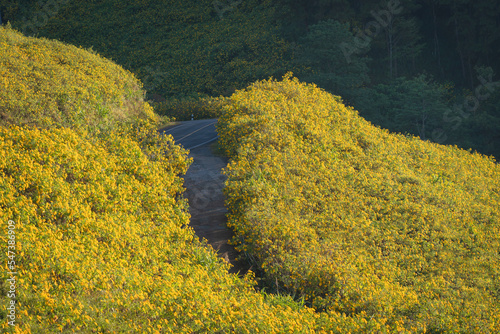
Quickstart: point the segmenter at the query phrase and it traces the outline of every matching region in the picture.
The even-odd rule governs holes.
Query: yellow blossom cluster
[[[111,128],[116,124],[130,118],[157,119],[150,105],[144,102],[144,95],[141,82],[131,73],[111,61],[91,52],[56,41],[27,37],[18,32],[7,27],[0,26],[0,121],[22,125],[53,126],[82,126],[86,128],[106,129]]]
[[[25,127],[0,127],[0,220],[6,225],[8,220],[15,221],[17,241],[16,258],[18,275],[16,295],[17,318],[15,327],[9,326],[5,318],[8,299],[4,293],[0,296],[1,332],[6,333],[252,333],[308,333],[321,332],[320,317],[309,308],[303,308],[289,297],[265,295],[254,291],[255,282],[251,272],[243,278],[228,273],[228,264],[219,258],[211,247],[199,241],[190,227],[186,201],[180,196],[183,190],[181,174],[185,173],[190,162],[186,151],[174,144],[171,137],[165,137],[152,133],[143,127],[116,130],[97,136],[67,128],[43,130]],[[7,290],[5,261],[0,276],[0,291]],[[7,246],[6,226],[0,237],[0,243]]]
[[[255,292],[256,283],[251,272],[243,278],[228,274],[228,265],[204,242],[199,241],[190,227],[182,177],[190,163],[186,152],[169,137],[158,134],[151,109],[137,93],[137,81],[125,71],[106,60],[61,43],[25,37],[9,29],[0,27],[0,84],[2,88],[0,92],[0,220],[4,226],[0,235],[4,259],[13,259],[15,265],[3,261],[0,276],[0,332],[5,333],[301,333],[326,332],[328,319],[286,296],[276,296]],[[6,316],[12,314],[8,307],[15,302],[15,326],[10,325]],[[16,226],[14,254],[10,248],[12,226]],[[58,94],[68,94],[61,105]],[[8,280],[16,269],[15,284]],[[109,106],[110,114],[99,112]],[[100,97],[94,95],[96,89],[100,91]]]
[[[308,305],[327,314],[330,322],[340,321],[343,332],[354,331],[347,323],[364,327],[367,332],[422,333],[427,332],[496,333],[500,332],[500,168],[492,158],[453,147],[439,145],[380,129],[360,117],[356,111],[342,104],[340,99],[310,84],[302,83],[288,73],[282,81],[268,80],[258,82],[230,97],[218,124],[221,146],[232,159],[225,171],[228,176],[225,192],[230,224],[236,234],[233,241],[239,250],[260,267],[269,283],[282,287],[292,295],[303,298]]]

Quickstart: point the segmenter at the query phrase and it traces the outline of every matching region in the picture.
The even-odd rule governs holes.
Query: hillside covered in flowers
[[[233,242],[261,270],[269,285],[276,286],[332,317],[346,317],[359,325],[383,325],[395,332],[407,331],[413,333],[494,333],[500,331],[500,233],[500,167],[490,158],[453,147],[434,144],[414,137],[391,133],[375,126],[360,117],[356,111],[343,105],[340,98],[288,75],[281,81],[271,80],[257,82],[231,96],[218,125],[221,145],[232,159],[226,170],[228,177],[225,190],[230,214],[228,223],[236,232]]]
[[[228,264],[219,258],[213,249],[199,240],[190,227],[187,202],[183,197],[183,176],[190,163],[186,151],[174,143],[171,137],[160,136],[156,130],[159,124],[149,105],[144,102],[140,83],[135,77],[112,62],[84,50],[58,42],[26,37],[9,29],[0,28],[0,86],[0,109],[2,113],[0,128],[0,205],[2,268],[0,275],[0,327],[2,333],[211,333],[224,332],[311,333],[324,330],[317,313],[286,296],[265,295],[254,290],[255,282],[251,273],[244,277],[228,274]],[[7,308],[15,304],[14,313]]]
[[[209,116],[219,115],[220,145],[230,159],[225,192],[230,226],[235,232],[234,243],[254,270],[243,276],[228,274],[228,264],[204,241],[200,241],[190,226],[189,204],[184,197],[183,177],[191,162],[187,151],[175,143],[172,137],[160,135],[157,130],[167,119],[157,116],[146,99],[143,84],[130,72],[94,52],[56,41],[25,36],[7,27],[0,27],[0,219],[3,225],[0,241],[4,256],[0,278],[0,329],[6,333],[429,333],[497,333],[500,329],[500,253],[500,168],[492,158],[454,147],[434,144],[409,135],[395,134],[371,124],[338,98],[313,84],[303,83],[289,74],[280,81],[273,79],[256,82],[226,98],[205,98],[200,108]]]

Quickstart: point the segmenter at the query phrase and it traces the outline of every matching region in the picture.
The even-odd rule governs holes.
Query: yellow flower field
[[[111,62],[82,50],[56,42],[25,37],[9,29],[0,27],[0,70],[2,74],[0,96],[0,219],[2,226],[0,237],[3,257],[0,278],[0,332],[5,333],[301,333],[328,332],[330,320],[284,295],[268,295],[254,291],[256,283],[251,272],[244,278],[228,274],[228,264],[219,258],[211,247],[197,238],[190,227],[187,203],[183,196],[183,176],[190,163],[187,153],[170,138],[157,134],[156,117],[143,99],[140,84],[133,76]],[[66,94],[66,99],[61,102],[58,94]]]
[[[189,224],[188,202],[183,198],[183,175],[191,162],[185,150],[156,131],[158,118],[146,102],[139,80],[112,62],[90,52],[54,41],[26,37],[8,28],[0,27],[0,214],[3,267],[0,276],[0,329],[6,333],[456,333],[495,333],[500,331],[499,282],[500,169],[492,158],[391,133],[371,125],[341,103],[341,99],[286,75],[283,81],[260,81],[226,99],[207,99],[203,110],[222,114],[218,129],[222,146],[232,160],[226,169],[228,176],[226,191],[230,225],[236,232],[235,243],[268,282],[265,291],[257,291],[257,280],[251,271],[244,277],[228,274],[228,266],[205,241],[199,241]]]
[[[137,131],[116,131],[97,139],[70,129],[39,130],[12,126],[0,128],[0,151],[3,158],[0,163],[0,215],[4,228],[0,240],[7,255],[7,221],[15,221],[17,241],[16,257],[17,273],[15,326],[9,326],[5,318],[9,300],[6,293],[1,294],[1,331],[15,333],[230,333],[311,333],[320,328],[312,309],[301,308],[287,296],[267,296],[255,292],[251,272],[245,279],[227,273],[228,265],[207,245],[199,241],[190,227],[186,201],[179,197],[183,190],[180,175],[185,172],[189,163],[185,151],[174,145],[170,137],[165,138],[142,131],[133,136]],[[8,271],[5,261],[0,283],[2,291],[8,291]]]
[[[356,111],[343,105],[340,99],[312,85],[304,84],[288,75],[282,81],[270,80],[258,82],[231,96],[219,122],[218,130],[222,146],[233,159],[226,169],[228,177],[225,191],[230,212],[229,223],[236,233],[234,241],[240,251],[261,268],[269,284],[306,301],[308,305],[335,318],[340,314],[359,324],[370,321],[392,332],[493,333],[500,331],[500,167],[491,158],[462,150],[392,133],[374,126],[360,117]]]
[[[16,31],[0,25],[0,121],[22,125],[53,126],[82,126],[86,128],[105,129],[113,128],[117,124],[133,117],[148,119],[156,119],[151,106],[143,101],[144,95],[141,82],[130,73],[111,61],[88,51],[56,41],[27,37]]]

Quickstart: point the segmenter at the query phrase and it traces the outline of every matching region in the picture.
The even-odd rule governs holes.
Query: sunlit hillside
[[[2,124],[12,123],[20,125],[35,125],[45,127],[56,125],[63,126],[82,126],[86,128],[102,129],[111,128],[116,124],[134,119],[154,120],[156,118],[150,105],[144,102],[144,94],[141,82],[131,73],[111,61],[91,52],[56,41],[27,37],[12,29],[0,26],[0,120]]]
[[[156,131],[158,118],[144,98],[143,84],[130,72],[94,52],[55,41],[27,37],[7,27],[0,27],[0,220],[5,225],[0,237],[6,261],[0,275],[0,327],[4,333],[479,333],[500,333],[500,166],[486,156],[393,133],[372,125],[342,103],[341,98],[287,75],[281,80],[258,81],[228,98],[206,98],[191,105],[175,98],[162,105],[183,114],[196,107],[207,116],[222,114],[218,127],[221,147],[232,160],[225,171],[229,178],[225,188],[230,225],[235,231],[234,243],[259,277],[251,271],[243,277],[228,273],[228,266],[205,241],[199,241],[192,228],[182,178],[191,162],[186,151]],[[180,6],[168,13],[179,28],[189,21],[191,29],[207,29],[199,20],[210,19],[220,28],[214,38],[186,47],[181,43],[194,33],[187,30],[166,42],[179,47],[161,59],[170,67],[173,54],[184,59],[166,80],[145,82],[181,94],[202,87],[233,90],[229,84],[239,85],[274,68],[279,73],[282,53],[288,47],[276,38],[270,26],[265,35],[244,25],[268,8],[265,0],[254,12],[246,1],[225,13],[243,24],[241,40],[226,41],[224,37],[238,35],[205,1],[198,9]],[[64,34],[83,33],[67,22],[84,21],[95,40],[125,32],[137,53],[124,53],[126,37],[118,54],[148,65],[136,35],[148,26],[130,27],[136,15],[155,15],[147,6],[105,1],[87,3],[94,11],[83,12],[80,3],[70,2],[53,17],[69,14],[67,21],[50,21],[46,28]],[[206,63],[193,61],[208,44],[214,47]],[[8,323],[13,312],[6,307],[15,304],[15,327]],[[102,23],[109,11],[113,13],[106,31]],[[111,29],[130,12],[120,29]],[[211,68],[215,62],[230,67]],[[270,58],[278,62],[261,67]],[[92,25],[93,19],[101,17],[100,24]],[[157,17],[150,20],[162,26]]]
[[[257,330],[268,333],[313,333],[320,328],[311,309],[302,308],[289,297],[269,296],[255,292],[252,277],[240,278],[227,272],[228,266],[212,249],[199,241],[189,224],[186,202],[177,198],[182,192],[182,181],[177,174],[185,172],[187,165],[185,153],[168,139],[150,138],[150,146],[125,133],[114,133],[99,140],[87,140],[70,129],[39,130],[14,127],[0,127],[0,218],[5,224],[12,220],[16,238],[13,270],[17,271],[15,292],[16,317],[15,326],[8,326],[6,307],[12,299],[6,295],[12,288],[6,280],[10,271],[2,270],[0,275],[1,333],[148,333],[251,333]],[[0,241],[6,246],[8,236],[3,232]],[[168,155],[159,158],[162,152]]]
[[[345,107],[338,98],[312,85],[307,85],[287,76],[280,82],[273,80],[258,82],[232,96],[220,120],[218,129],[222,145],[233,160],[226,169],[228,177],[226,192],[230,226],[237,232],[234,241],[242,252],[261,269],[269,284],[298,298],[303,297],[308,305],[334,316],[341,314],[362,326],[388,326],[393,332],[468,333],[498,333],[500,329],[500,166],[486,156],[389,132],[374,126],[359,116],[355,110]]]
[[[183,176],[190,163],[186,151],[174,143],[171,137],[159,136],[153,122],[142,121],[156,118],[143,100],[139,82],[128,72],[111,62],[81,49],[42,39],[28,38],[8,29],[0,28],[0,68],[1,74],[0,109],[3,117],[0,126],[0,218],[3,224],[0,240],[5,260],[0,275],[0,328],[2,333],[182,333],[307,333],[322,332],[331,326],[329,320],[286,295],[276,296],[255,292],[256,283],[251,272],[243,278],[228,273],[228,266],[206,242],[201,242],[190,227],[187,202],[183,197]]]

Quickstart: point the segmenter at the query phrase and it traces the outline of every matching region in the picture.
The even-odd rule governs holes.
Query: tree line
[[[394,131],[416,135],[424,139],[446,144],[455,144],[463,148],[477,150],[485,154],[500,156],[500,81],[495,74],[499,72],[500,40],[500,3],[489,0],[472,1],[468,0],[420,0],[358,1],[336,0],[296,1],[282,0],[293,23],[286,26],[283,33],[298,44],[295,60],[301,68],[300,77],[341,96],[345,102],[357,108],[362,116],[379,125]]]

